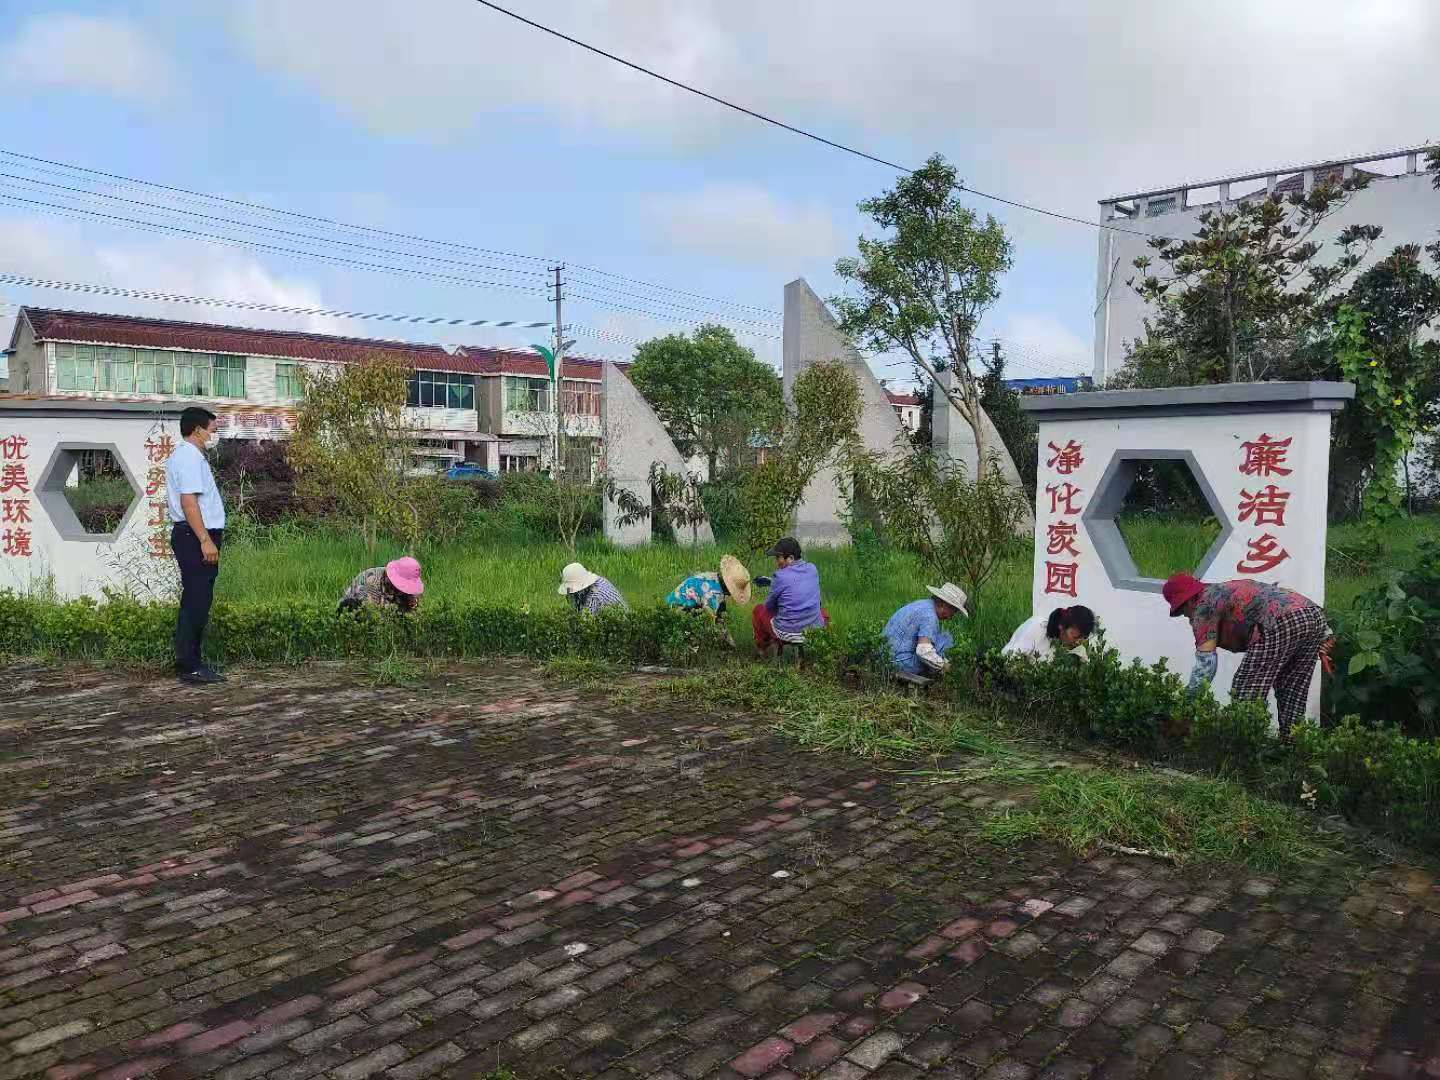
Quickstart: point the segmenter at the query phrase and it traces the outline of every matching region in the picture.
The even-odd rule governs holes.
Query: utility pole
[[[554,423],[554,432],[552,438],[552,475],[557,477],[564,468],[560,458],[561,436],[561,426],[564,422],[561,404],[561,384],[563,368],[563,354],[567,343],[563,337],[564,329],[562,310],[564,281],[562,275],[564,264],[552,267],[555,311],[553,337],[552,404]]]

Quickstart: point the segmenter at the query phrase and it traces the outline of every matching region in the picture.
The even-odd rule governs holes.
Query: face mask
[[[218,433],[212,433],[206,441],[204,449],[208,451],[214,451],[220,444],[221,438]]]

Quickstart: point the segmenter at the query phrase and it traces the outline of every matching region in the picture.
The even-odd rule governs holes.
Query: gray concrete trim
[[[118,540],[141,505],[143,488],[136,480],[119,448],[114,443],[65,441],[55,447],[34,489],[34,493],[62,540],[111,544]],[[108,533],[93,533],[85,530],[65,495],[65,482],[76,463],[75,451],[105,450],[110,452],[133,490],[133,498],[116,529]]]
[[[1063,395],[1021,397],[1021,408],[1042,421],[1094,419],[1118,412],[1126,418],[1193,415],[1211,415],[1262,412],[1339,412],[1355,395],[1355,385],[1342,382],[1313,381],[1305,382],[1234,383],[1176,388],[1085,392]]]
[[[1202,579],[1233,533],[1233,526],[1220,500],[1210,485],[1192,451],[1171,449],[1119,449],[1114,452],[1095,489],[1094,495],[1081,513],[1095,550],[1113,586],[1118,590],[1159,594],[1164,580],[1140,575],[1115,520],[1134,479],[1137,463],[1149,460],[1179,460],[1185,462],[1221,527],[1220,532],[1197,567],[1191,573]]]
[[[186,405],[181,403],[155,402],[105,401],[81,398],[75,399],[5,397],[0,394],[0,415],[11,413],[28,417],[41,416],[55,416],[118,417],[131,418],[148,416],[168,420],[177,419]]]

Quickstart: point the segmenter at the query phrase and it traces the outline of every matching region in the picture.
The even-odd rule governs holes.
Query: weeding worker
[[[942,629],[942,625],[958,614],[966,614],[967,595],[957,586],[948,582],[940,587],[926,587],[931,597],[908,603],[896,611],[887,623],[884,631],[896,669],[909,675],[930,676],[943,672],[948,665],[944,655],[953,644],[953,637]]]
[[[803,642],[805,631],[813,627],[822,627],[828,624],[828,614],[822,606],[818,568],[802,559],[802,550],[796,538],[785,537],[775,543],[766,553],[775,559],[776,571],[772,578],[757,578],[757,583],[770,586],[765,602],[755,605],[752,612],[752,627],[756,651],[762,655],[767,655],[781,644]]]
[[[1080,650],[1094,629],[1096,622],[1094,612],[1083,604],[1053,609],[1048,616],[1036,615],[1020,625],[1001,651],[1002,655],[1027,655],[1042,659],[1051,659],[1060,650]]]
[[[391,561],[383,566],[361,570],[346,588],[339,603],[340,610],[354,610],[364,606],[390,608],[405,614],[414,611],[424,590],[420,563],[412,557],[406,556]]]
[[[1212,681],[1218,668],[1217,647],[1245,654],[1229,688],[1232,700],[1265,700],[1272,689],[1275,693],[1280,736],[1287,739],[1294,724],[1304,715],[1316,661],[1328,657],[1330,632],[1324,610],[1308,598],[1283,586],[1247,579],[1205,584],[1187,573],[1170,576],[1161,590],[1172,617],[1187,617],[1192,628],[1196,651],[1188,688],[1193,690]]]
[[[693,574],[683,580],[665,599],[666,605],[696,614],[704,613],[723,627],[726,603],[730,598],[743,605],[751,600],[751,577],[745,566],[735,557],[727,554],[721,558],[718,572],[702,572]],[[727,628],[726,637],[733,643]]]
[[[594,614],[606,608],[614,607],[628,611],[628,605],[616,587],[605,578],[588,570],[580,562],[573,562],[563,567],[558,593],[569,600],[576,610],[582,613]]]

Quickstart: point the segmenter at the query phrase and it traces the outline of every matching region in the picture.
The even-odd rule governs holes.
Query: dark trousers
[[[207,564],[204,560],[199,539],[187,523],[177,523],[172,526],[171,545],[179,567],[182,587],[174,641],[177,673],[186,674],[198,670],[202,665],[202,643],[213,599],[214,587],[219,568],[218,564]],[[223,529],[207,530],[217,549],[223,545]]]

